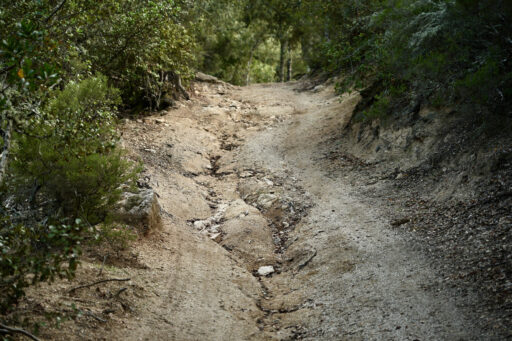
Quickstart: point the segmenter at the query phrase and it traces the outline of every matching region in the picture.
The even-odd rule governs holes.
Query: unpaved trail
[[[126,327],[113,329],[107,339],[142,340],[467,340],[487,339],[475,326],[474,319],[455,295],[434,285],[439,279],[410,239],[391,229],[377,202],[369,203],[359,199],[357,188],[352,188],[343,177],[333,176],[326,171],[329,160],[322,157],[348,120],[359,98],[357,94],[347,95],[340,101],[329,88],[318,93],[294,91],[294,84],[261,85],[239,88],[222,83],[197,83],[194,99],[160,117],[128,122],[124,128],[124,144],[146,163],[146,183],[159,194],[165,220],[164,228],[135,246],[139,259],[147,268],[129,270],[133,279],[143,290],[133,308],[135,314],[123,322]],[[256,271],[262,266],[274,266],[275,273],[261,277]]]

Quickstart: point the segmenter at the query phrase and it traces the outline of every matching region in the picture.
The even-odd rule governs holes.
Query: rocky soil
[[[504,194],[499,202],[490,191],[490,201],[474,202],[475,209],[428,195],[421,196],[436,180],[417,171],[420,161],[398,169],[393,160],[375,158],[343,135],[361,95],[355,93],[338,98],[330,85],[297,91],[303,84],[293,83],[236,87],[208,78],[195,83],[192,99],[156,116],[124,122],[122,138],[131,158],[144,161],[145,171],[139,187],[154,190],[161,206],[161,226],[134,243],[132,250],[114,255],[90,254],[74,283],[61,282],[53,286],[36,287],[22,304],[22,310],[39,309],[40,316],[65,314],[59,328],[41,328],[41,338],[60,340],[458,340],[500,340],[510,336],[510,197]],[[125,281],[103,283],[74,290],[80,284],[92,283],[99,278],[117,278]],[[491,231],[481,222],[496,221]]]

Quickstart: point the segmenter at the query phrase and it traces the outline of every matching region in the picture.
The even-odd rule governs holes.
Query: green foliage
[[[185,13],[179,5],[184,1],[164,0],[110,0],[97,2],[89,0],[40,0],[3,1],[0,10],[0,127],[0,179],[2,203],[13,202],[17,204],[2,207],[1,216],[12,216],[2,220],[0,228],[0,272],[0,309],[5,310],[21,296],[28,285],[64,276],[73,276],[81,243],[87,242],[98,233],[98,237],[125,246],[128,238],[120,229],[102,228],[99,232],[90,227],[106,220],[110,209],[119,198],[122,190],[133,185],[140,169],[126,160],[116,146],[118,141],[116,126],[117,106],[128,106],[141,103],[153,107],[163,94],[174,90],[166,84],[168,74],[181,75],[185,80],[192,73],[194,41],[183,23]]]
[[[79,246],[85,235],[93,231],[86,228],[78,218],[73,224],[65,224],[58,222],[25,226],[14,222],[7,218],[1,218],[0,223],[0,312],[4,312],[12,308],[19,298],[23,296],[26,288],[39,282],[52,281],[56,278],[68,278],[72,277],[76,269],[80,252]]]
[[[275,81],[275,68],[271,65],[265,63],[257,60],[251,65],[251,81],[255,83],[269,83]]]
[[[217,1],[209,0],[201,0],[189,5],[189,19],[192,23],[190,30],[195,36],[197,41],[199,62],[198,67],[203,71],[235,84],[244,85],[253,82],[264,82],[273,81],[283,76],[285,64],[290,60],[295,66],[295,60],[299,61],[297,70],[290,75],[303,74],[306,68],[297,52],[300,51],[299,32],[293,24],[299,1],[294,0],[278,1],[244,0],[240,1],[226,0]]]
[[[0,228],[0,238],[1,248],[0,269],[2,273],[0,309],[5,310],[24,294],[24,289],[29,285],[44,281],[50,281],[57,277],[72,277],[77,265],[81,243],[91,238],[95,232],[92,226],[105,220],[114,204],[119,200],[123,188],[134,184],[140,169],[124,159],[121,152],[116,149],[117,138],[115,109],[119,101],[119,91],[108,86],[106,76],[98,75],[76,82],[71,82],[62,90],[54,90],[46,105],[18,124],[13,147],[8,181],[4,185],[12,194],[20,194],[18,200],[26,201],[24,188],[33,187],[32,204],[43,201],[52,203],[49,207],[41,206],[42,220],[37,218],[12,220],[4,219]]]
[[[119,90],[126,105],[142,102],[149,104],[155,101],[155,90],[161,91],[163,82],[162,73],[171,71],[186,78],[191,75],[191,67],[194,62],[194,41],[182,22],[183,14],[178,1],[168,0],[136,1],[138,0],[107,1],[73,0],[62,2],[47,0],[39,1],[21,0],[3,4],[0,13],[0,29],[7,34],[0,45],[0,72],[9,76],[2,81],[12,84],[21,83],[32,91],[38,90],[44,82],[53,84],[57,75],[61,77],[63,82],[84,78],[98,72],[104,73]],[[156,88],[155,83],[161,85]]]
[[[455,86],[457,93],[463,98],[472,98],[475,103],[482,105],[488,104],[489,99],[488,94],[492,93],[495,86],[495,80],[500,78],[500,70],[499,63],[494,60],[488,60],[481,65],[476,71],[469,73],[463,78],[456,81]],[[510,82],[510,79],[504,81]],[[512,75],[508,75],[509,79]]]
[[[184,26],[180,21],[180,8],[174,0],[147,1],[125,0],[122,1],[77,1],[69,6],[70,11],[84,13],[75,20],[73,27],[66,26],[65,36],[74,43],[74,49],[85,54],[93,69],[109,76],[112,82],[121,90],[125,104],[136,104],[142,99],[151,105],[160,94],[154,92],[161,89],[163,81],[162,72],[172,71],[189,78],[191,72],[190,67],[194,61],[193,51],[194,43]]]
[[[107,77],[99,74],[95,77],[91,77],[79,82],[71,82],[67,84],[64,90],[58,91],[52,100],[49,101],[48,110],[53,116],[61,115],[65,112],[67,116],[71,113],[78,113],[87,121],[93,120],[93,115],[99,115],[100,119],[106,116],[112,116],[111,111],[114,111],[116,105],[120,104],[119,90],[109,86],[107,82]]]
[[[375,102],[370,107],[370,108],[362,112],[357,118],[357,119],[362,121],[369,120],[386,117],[389,113],[392,107],[391,104],[391,96],[384,93],[375,96]]]
[[[213,1],[203,0],[190,7],[192,24],[191,30],[194,34],[198,43],[199,68],[206,73],[211,74],[234,84],[246,84],[248,80],[253,79],[253,63],[269,65],[259,57],[255,55],[255,51],[266,41],[268,34],[265,23],[260,21],[248,23],[245,19],[245,7],[248,1]]]
[[[322,18],[316,25],[316,31],[309,33],[318,36],[311,48],[316,51],[308,54],[312,64],[323,69],[344,73],[346,81],[341,85],[341,90],[363,89],[376,82],[382,82],[384,88],[389,89],[389,111],[405,102],[419,99],[423,104],[441,105],[458,105],[465,104],[475,112],[507,112],[512,100],[511,91],[512,87],[510,61],[512,57],[511,43],[512,27],[508,24],[512,19],[512,6],[506,1],[474,0],[457,1],[453,0],[396,0],[366,1],[326,2],[306,1],[304,6],[317,13],[314,20]],[[388,101],[387,96],[381,96],[373,101],[375,108],[368,108],[369,115],[385,112],[381,106]],[[407,87],[406,91],[392,92],[396,86]]]
[[[35,179],[42,192],[47,196],[55,199],[57,204],[63,209],[63,213],[67,216],[75,216],[83,218],[92,224],[96,224],[104,220],[107,216],[109,211],[121,196],[122,190],[119,186],[125,182],[134,181],[138,170],[133,168],[129,162],[124,160],[119,152],[113,152],[103,155],[98,153],[79,157],[71,154],[55,151],[50,144],[26,140],[19,152],[20,157],[14,162],[15,176],[24,179]],[[40,156],[36,161],[28,161],[35,156]],[[28,147],[31,143],[34,147]]]
[[[13,151],[16,156],[11,165],[14,177],[23,182],[35,182],[45,194],[56,200],[67,216],[79,217],[94,225],[101,222],[112,205],[117,202],[122,191],[119,185],[127,183],[133,183],[138,171],[122,158],[122,154],[115,149],[117,134],[115,127],[115,115],[113,111],[118,100],[117,91],[107,86],[107,79],[103,76],[98,76],[75,83],[70,83],[63,91],[57,91],[54,98],[48,102],[47,112],[39,115],[30,120],[25,134],[18,136],[17,143]]]

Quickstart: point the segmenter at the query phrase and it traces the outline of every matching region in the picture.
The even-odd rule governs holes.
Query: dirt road
[[[123,139],[126,147],[145,162],[147,183],[159,194],[165,220],[164,228],[135,246],[139,261],[144,267],[126,270],[142,290],[133,308],[134,314],[123,320],[124,328],[114,328],[106,339],[141,340],[474,340],[486,338],[474,325],[474,316],[463,309],[455,293],[433,286],[439,279],[410,238],[392,229],[379,204],[360,200],[357,188],[350,186],[344,177],[335,176],[327,171],[330,160],[325,157],[358,101],[358,94],[347,95],[340,101],[329,87],[317,92],[299,92],[294,90],[296,84],[276,85],[261,85],[239,88],[222,83],[197,83],[193,100],[160,116],[125,123]],[[257,273],[266,268],[270,274]]]

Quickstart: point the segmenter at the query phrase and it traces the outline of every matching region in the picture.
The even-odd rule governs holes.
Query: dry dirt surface
[[[105,272],[112,277],[128,277],[130,281],[107,290],[104,286],[80,289],[91,294],[90,300],[122,298],[121,304],[82,315],[69,332],[54,332],[52,339],[100,340],[468,340],[487,340],[493,338],[478,328],[477,318],[469,307],[479,302],[474,296],[458,297],[454,290],[433,285],[441,280],[410,237],[391,226],[378,201],[373,203],[359,199],[358,190],[342,175],[329,173],[329,159],[319,157],[330,147],[326,142],[341,131],[359,100],[357,93],[338,98],[330,86],[317,91],[296,91],[297,83],[258,85],[241,88],[214,81],[196,83],[193,98],[158,116],[126,121],[123,127],[123,143],[133,157],[145,163],[143,187],[152,187],[158,194],[163,213],[163,228],[136,242],[133,248],[134,264],[111,265]],[[98,290],[106,296],[100,299]]]
[[[348,120],[359,99],[358,94],[346,95],[340,100],[329,87],[317,92],[299,92],[294,90],[296,84],[255,86],[240,88],[216,82],[196,84],[194,99],[160,117],[126,123],[124,139],[127,148],[137,153],[145,163],[148,184],[158,192],[166,218],[165,228],[138,247],[139,260],[149,267],[139,275],[148,295],[136,309],[137,317],[128,323],[125,330],[114,329],[116,338],[131,340],[472,340],[487,338],[476,326],[466,302],[459,302],[454,292],[432,286],[439,279],[409,238],[392,229],[377,203],[370,205],[357,199],[357,191],[339,176],[330,176],[319,157],[327,139],[339,133]],[[273,273],[263,275],[257,271],[266,265]]]

